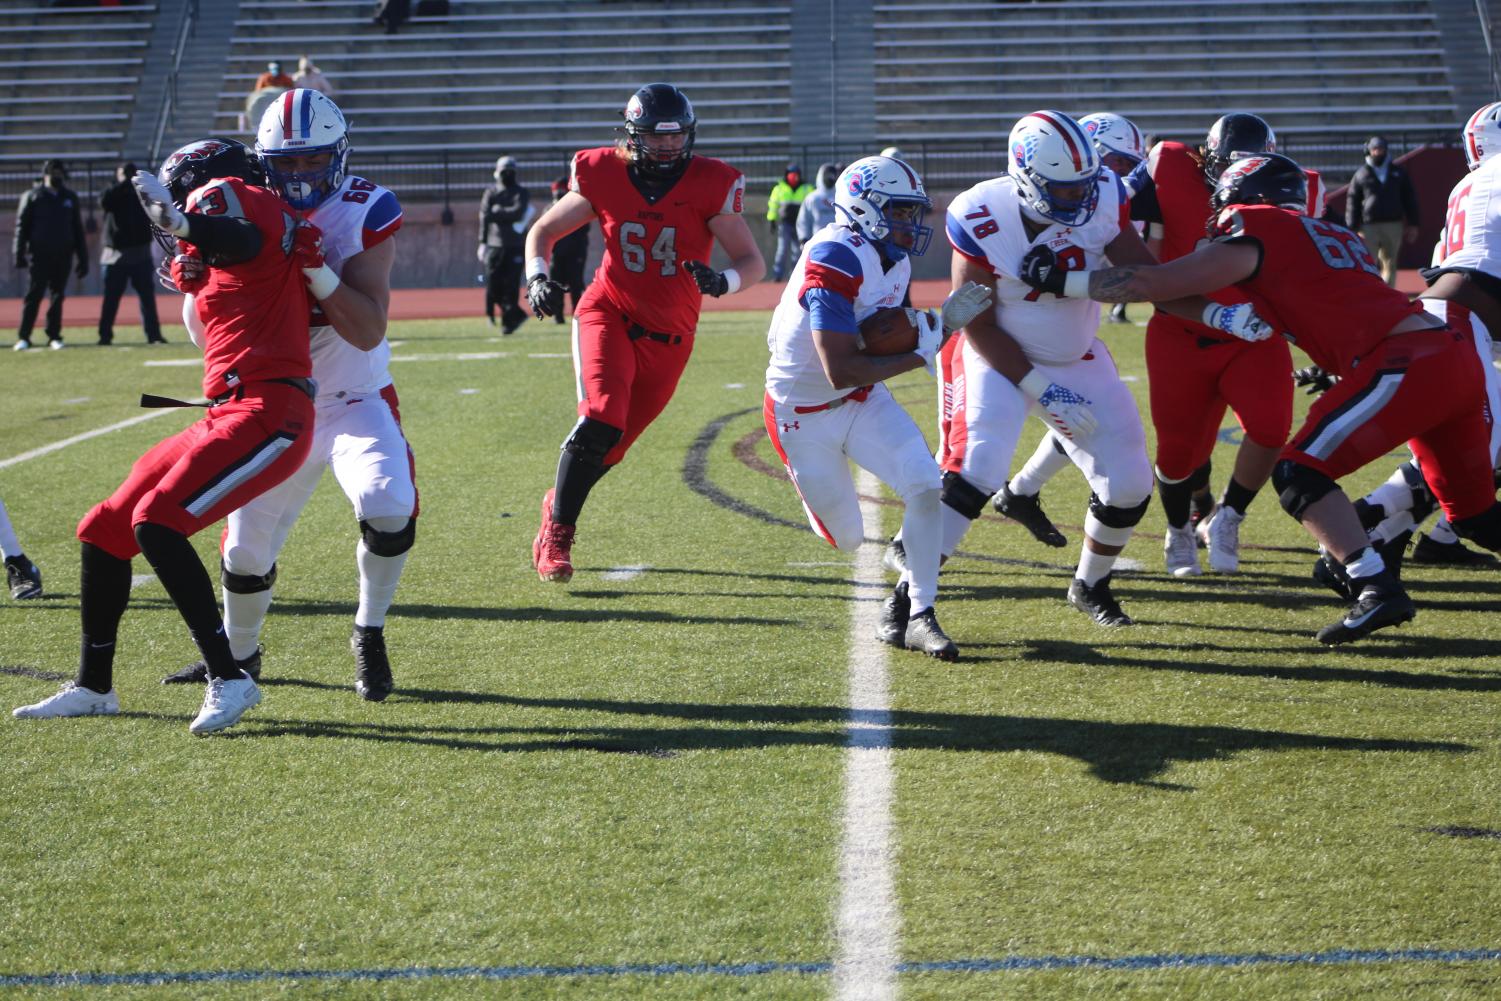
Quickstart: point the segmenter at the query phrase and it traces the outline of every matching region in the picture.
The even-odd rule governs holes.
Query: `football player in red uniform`
[[[1108,301],[1164,301],[1235,286],[1267,323],[1243,329],[1241,336],[1263,340],[1277,329],[1340,381],[1313,405],[1305,422],[1281,451],[1271,479],[1285,509],[1301,522],[1339,564],[1353,605],[1343,619],[1320,630],[1317,639],[1332,646],[1414,618],[1414,605],[1367,536],[1352,504],[1335,481],[1407,442],[1427,473],[1430,486],[1459,534],[1491,550],[1501,549],[1501,510],[1493,485],[1485,378],[1472,339],[1387,286],[1364,244],[1349,229],[1306,215],[1307,177],[1297,164],[1283,156],[1264,154],[1234,160],[1222,175],[1212,199],[1211,240],[1191,254],[1163,265],[1066,273],[1054,262],[1041,261],[1030,273],[1035,287]],[[1274,382],[1291,384],[1285,369]]]
[[[15,709],[17,718],[45,718],[119,713],[112,681],[117,628],[129,600],[132,556],[142,553],[183,617],[207,665],[209,688],[189,731],[203,735],[232,725],[261,698],[254,680],[237,667],[224,631],[211,581],[188,537],[291,475],[307,455],[314,418],[309,341],[309,282],[319,280],[322,264],[319,230],[296,219],[263,183],[260,166],[244,146],[231,140],[209,139],[189,144],[168,157],[158,176],[139,171],[132,181],[153,225],[202,257],[208,269],[195,289],[197,311],[204,324],[204,394],[209,400],[207,416],[153,447],[136,461],[124,483],[80,521],[82,650],[77,679],[43,702]],[[180,405],[176,401],[142,398],[146,405]]]
[[[692,155],[696,121],[689,99],[670,84],[656,83],[637,90],[624,110],[623,139],[615,146],[579,151],[573,160],[569,192],[549,208],[527,234],[528,300],[538,318],[561,314],[563,287],[548,277],[547,264],[556,240],[598,218],[605,243],[603,263],[576,310],[573,329],[579,420],[563,445],[554,488],[544,495],[540,529],[533,546],[533,563],[543,581],[567,582],[572,576],[571,551],[577,520],[590,490],[666,406],[689,359],[703,295],[720,296],[757,283],[765,273],[765,264],[742,215],[744,177],[721,160]],[[706,264],[716,238],[731,259],[731,267],[720,273]]]

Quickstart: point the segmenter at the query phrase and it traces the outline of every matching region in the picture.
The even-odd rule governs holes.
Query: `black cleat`
[[[953,662],[959,660],[959,649],[944,632],[937,620],[935,610],[931,607],[910,618],[906,627],[903,643],[906,649],[916,651],[947,662]]]
[[[393,678],[386,650],[383,627],[366,627],[356,625],[351,637],[351,648],[355,657],[355,690],[365,700],[377,702],[384,701],[394,689]]]
[[[41,597],[43,593],[41,575],[39,570],[23,553],[4,559],[10,592],[13,599],[24,600]]]
[[[1111,575],[1107,575],[1093,586],[1087,585],[1082,579],[1074,578],[1068,592],[1068,601],[1076,609],[1092,617],[1098,624],[1108,627],[1118,627],[1134,625],[1134,621],[1121,608],[1111,591]]]
[[[1351,590],[1348,576],[1343,566],[1327,552],[1319,556],[1314,565],[1312,573],[1314,580],[1329,588],[1346,601],[1353,601],[1356,597]]]
[[[900,538],[893,538],[884,551],[882,558],[882,564],[889,571],[899,574],[906,572],[906,557],[903,543]]]
[[[1359,585],[1358,599],[1341,620],[1320,629],[1316,635],[1319,642],[1331,646],[1351,642],[1362,638],[1379,629],[1411,621],[1416,615],[1415,606],[1397,579],[1387,571],[1368,577],[1351,579],[1352,589]]]
[[[1060,548],[1067,545],[1067,539],[1054,525],[1044,512],[1040,502],[1040,495],[1027,495],[1012,493],[1007,483],[993,500],[993,508],[997,512],[1025,527],[1037,541],[1051,547]]]
[[[205,662],[201,660],[189,665],[175,673],[161,679],[161,684],[185,684],[194,683],[201,684],[206,682],[208,670]],[[259,645],[252,655],[244,659],[235,659],[236,666],[254,680],[259,680],[264,647]]]
[[[1494,568],[1497,564],[1497,560],[1492,554],[1470,549],[1461,542],[1441,543],[1434,541],[1431,536],[1425,534],[1420,537],[1411,554],[1412,561],[1416,563],[1477,568]]]
[[[910,601],[906,581],[898,584],[892,593],[883,603],[880,621],[877,632],[877,637],[881,642],[901,648],[905,645],[904,639],[906,635],[909,621]]]

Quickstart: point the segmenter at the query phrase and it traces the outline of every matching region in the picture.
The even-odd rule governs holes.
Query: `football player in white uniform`
[[[801,498],[811,527],[837,549],[853,550],[864,540],[863,518],[848,463],[851,459],[889,485],[903,499],[907,565],[892,596],[885,602],[879,634],[881,641],[950,661],[958,659],[958,647],[943,633],[934,613],[939,561],[941,474],[920,429],[885,386],[884,379],[925,366],[930,370],[946,333],[965,324],[989,305],[989,291],[977,285],[962,288],[947,299],[940,315],[908,311],[920,333],[915,352],[877,357],[860,351],[859,323],[881,309],[901,305],[912,275],[909,255],[924,254],[933,232],[921,222],[931,204],[916,173],[900,159],[876,155],[853,162],[835,182],[836,220],[817,231],[803,248],[767,333],[772,357],[767,371],[764,416],[767,431]]]
[[[402,224],[402,209],[393,191],[346,172],[349,145],[344,117],[333,101],[314,89],[292,89],[276,99],[260,121],[255,149],[265,163],[269,184],[287,203],[321,228],[327,273],[310,287],[317,301],[311,321],[311,356],[317,386],[315,439],[307,460],[290,478],[230,515],[222,542],[224,621],[231,648],[242,669],[256,678],[260,670],[259,636],[271,602],[278,554],[296,520],[329,467],[352,505],[362,533],[355,553],[361,583],[351,642],[355,660],[355,689],[365,700],[382,701],[394,688],[383,628],[415,531],[418,502],[412,453],[401,429],[397,395],[388,370],[391,351],[386,332],[396,232]],[[203,681],[205,667],[200,661],[163,680],[167,683]]]

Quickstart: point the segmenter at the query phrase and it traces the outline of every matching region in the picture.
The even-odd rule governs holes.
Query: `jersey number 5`
[[[647,241],[648,231],[645,225],[635,222],[621,223],[618,233],[622,262],[628,271],[639,273],[644,272],[647,266]],[[672,277],[676,272],[675,228],[667,227],[662,229],[651,243],[649,252],[651,259],[660,263],[660,275]]]

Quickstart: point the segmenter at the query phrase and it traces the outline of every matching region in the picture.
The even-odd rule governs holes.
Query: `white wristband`
[[[546,259],[539,257],[532,257],[527,266],[526,275],[528,282],[534,277],[540,276],[546,277],[548,273],[548,265]]]
[[[320,301],[327,299],[332,295],[341,283],[338,275],[326,264],[316,269],[302,269],[314,298]]]
[[[731,294],[737,292],[741,287],[741,280],[737,270],[733,268],[728,268],[722,273],[727,283],[727,290],[726,294]]]
[[[1033,368],[1018,382],[1018,388],[1034,401],[1040,400],[1051,384],[1051,380]]]
[[[182,212],[174,208],[173,224],[170,231],[176,236],[180,238],[186,238],[190,231],[189,222],[186,215]]]
[[[1092,272],[1086,271],[1071,271],[1066,274],[1064,284],[1064,295],[1071,298],[1089,298],[1089,280]]]

